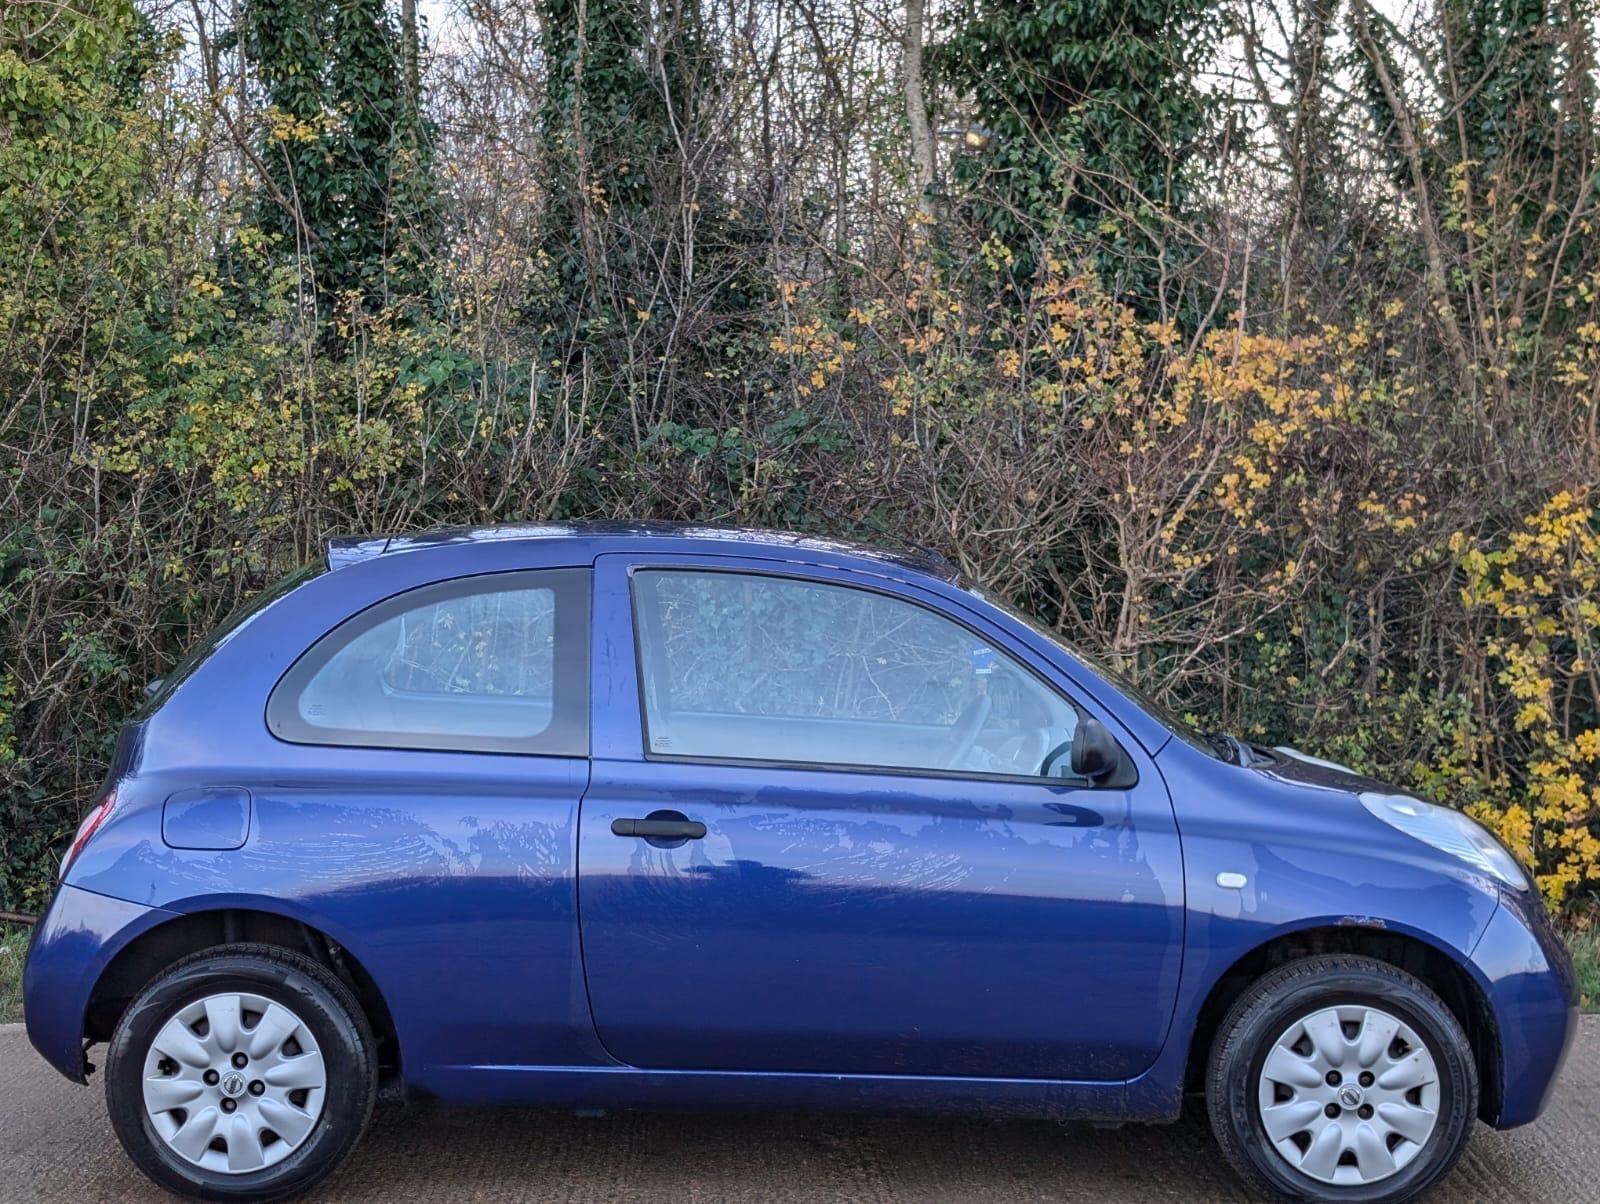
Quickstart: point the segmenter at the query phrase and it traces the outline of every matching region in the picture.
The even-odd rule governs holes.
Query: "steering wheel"
[[[1038,777],[1049,777],[1057,761],[1064,755],[1070,753],[1074,741],[1070,738],[1057,744],[1046,753],[1037,772]]]
[[[1021,731],[998,751],[997,756],[1010,762],[1016,774],[1033,776],[1040,757],[1050,748],[1051,734],[1049,729],[1042,727]]]
[[[992,707],[992,702],[986,692],[974,698],[961,712],[952,728],[954,748],[945,768],[958,769],[974,746]]]

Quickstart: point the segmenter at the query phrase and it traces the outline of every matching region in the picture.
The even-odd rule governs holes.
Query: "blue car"
[[[258,1202],[300,1194],[338,1167],[364,1132],[381,1086],[411,1099],[566,1107],[849,1106],[1117,1122],[1174,1120],[1187,1094],[1203,1093],[1222,1153],[1255,1189],[1299,1201],[1408,1200],[1441,1179],[1461,1153],[1475,1117],[1502,1129],[1532,1122],[1546,1104],[1576,1027],[1575,975],[1523,868],[1469,818],[1305,755],[1196,731],[976,587],[936,556],[747,530],[619,524],[503,527],[333,542],[324,561],[269,590],[178,665],[121,735],[106,784],[73,840],[25,968],[30,1040],[64,1076],[84,1083],[100,1042],[109,1116],[130,1158],[160,1186],[201,1199]]]

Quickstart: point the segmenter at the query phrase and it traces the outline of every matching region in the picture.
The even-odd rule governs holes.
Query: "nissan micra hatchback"
[[[63,1075],[83,1083],[101,1041],[109,1116],[131,1159],[162,1187],[210,1200],[270,1200],[300,1193],[335,1169],[362,1135],[381,1081],[414,1098],[574,1107],[766,1105],[939,1109],[1110,1122],[1173,1120],[1187,1091],[1204,1092],[1222,1154],[1258,1189],[1305,1201],[1408,1200],[1446,1174],[1478,1118],[1503,1129],[1533,1121],[1545,1104],[1577,1022],[1575,978],[1522,868],[1476,823],[1325,762],[1192,731],[930,557],[762,532],[651,526],[547,526],[335,542],[323,564],[270,590],[177,668],[122,734],[105,788],[76,835],[26,965],[26,1019],[33,1044]]]

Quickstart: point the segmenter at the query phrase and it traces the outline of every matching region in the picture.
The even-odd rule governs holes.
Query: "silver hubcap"
[[[184,1007],[166,1022],[150,1046],[144,1065],[143,1100],[153,1128],[169,1147],[187,1161],[211,1171],[240,1174],[271,1167],[297,1149],[310,1134],[323,1110],[327,1081],[322,1055],[313,1034],[291,1010],[260,995],[231,992],[210,996]]]
[[[1434,1059],[1416,1033],[1400,1020],[1376,1008],[1354,1005],[1323,1009],[1297,1020],[1275,1041],[1264,1064],[1258,1087],[1259,1111],[1265,1131],[1280,1155],[1295,1169],[1321,1182],[1338,1186],[1370,1184],[1397,1174],[1420,1152],[1437,1125],[1440,1102],[1439,1079]]]

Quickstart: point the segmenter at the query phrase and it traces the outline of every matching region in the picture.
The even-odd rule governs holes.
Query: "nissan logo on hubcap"
[[[222,1079],[220,1084],[223,1094],[229,1097],[236,1097],[242,1094],[246,1088],[246,1082],[244,1077],[236,1071],[230,1071]]]
[[[1363,1094],[1358,1087],[1347,1085],[1340,1090],[1339,1095],[1340,1102],[1346,1109],[1356,1109],[1362,1104]]]

